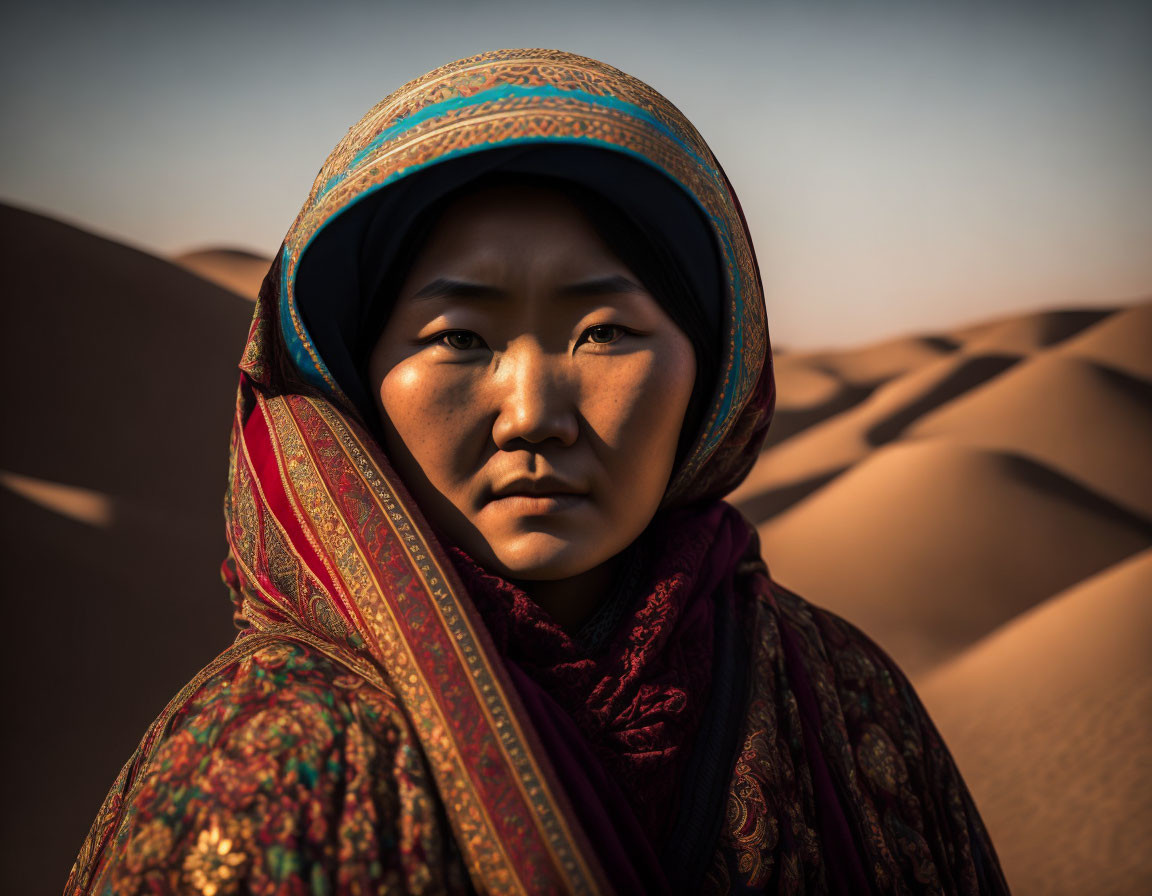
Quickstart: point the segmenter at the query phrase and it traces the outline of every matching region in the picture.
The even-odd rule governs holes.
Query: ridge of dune
[[[918,335],[898,337],[868,344],[862,347],[798,352],[774,350],[773,363],[777,389],[777,400],[774,418],[767,437],[766,447],[772,447],[813,426],[851,409],[868,398],[877,387],[950,354],[958,345],[948,337]]]
[[[923,374],[927,383],[953,363],[959,370],[975,358],[1023,358],[1065,345],[1096,361],[1152,380],[1152,303],[1134,308],[1112,309],[1068,309],[1020,314],[961,327],[938,335],[898,337],[854,349],[782,352],[775,359],[777,407],[764,449],[770,451],[827,423],[834,429],[820,437],[836,443],[863,419],[875,416],[862,410],[889,385]],[[902,428],[925,412],[925,402],[909,398],[906,413],[892,412],[892,420],[880,423],[868,433],[867,445],[883,444],[899,434],[884,429]],[[802,464],[804,478],[826,478],[828,469],[843,469],[860,451],[847,452],[842,441],[839,452],[821,447],[812,463]],[[764,481],[754,487],[762,491],[794,484],[783,460],[779,472],[764,473]],[[927,409],[943,403],[944,399],[935,391],[925,394]],[[835,461],[819,459],[825,449],[844,455]],[[953,388],[948,398],[959,396],[965,388]],[[912,394],[918,384],[913,379],[905,388]],[[967,385],[974,387],[986,377],[978,376]],[[851,415],[853,427],[840,420]],[[805,449],[817,446],[814,440]]]
[[[1059,352],[1084,358],[1125,373],[1148,382],[1152,382],[1152,301],[1146,301],[1118,311],[1059,346]]]
[[[880,386],[856,406],[810,427],[762,453],[746,479],[728,498],[744,509],[767,506],[765,497],[792,488],[799,482],[825,481],[862,460],[878,446],[898,436],[906,424],[970,391],[1016,363],[1018,357],[1010,355],[964,355],[945,356]],[[762,510],[749,512],[756,523],[766,520]],[[772,502],[771,507],[779,508],[779,502]]]
[[[250,301],[255,301],[264,278],[271,264],[271,259],[247,250],[223,247],[217,247],[183,253],[173,257],[173,262],[214,283]]]
[[[911,675],[923,672],[1049,596],[1152,543],[1152,525],[1043,466],[1024,458],[930,439],[898,442],[882,447],[784,513],[758,527],[764,556],[775,579],[804,597],[848,618],[881,643]]]
[[[951,749],[986,821],[1007,876],[1017,893],[1133,894],[1152,879],[1152,790],[1147,779],[1152,718],[1152,548],[1120,562],[1052,598],[1008,624],[930,674],[919,686],[920,694]]]
[[[770,448],[824,421],[848,411],[871,394],[873,387],[848,384],[835,374],[810,363],[802,356],[788,355],[779,358],[774,355],[773,362],[777,393],[777,400],[772,423],[767,435],[765,450]]]
[[[778,414],[760,457],[744,482],[729,498],[760,523],[788,509],[863,459],[878,446],[902,437],[943,435],[971,445],[1029,455],[1094,488],[1137,513],[1152,517],[1152,468],[1137,461],[1152,423],[1147,409],[1152,403],[1141,384],[1126,373],[1152,372],[1152,302],[1118,311],[1096,309],[1031,313],[966,327],[949,334],[963,347],[954,353],[931,341],[942,353],[874,386],[852,386],[836,372],[840,367],[833,352],[791,354],[778,365]],[[908,368],[909,340],[891,340],[868,347],[865,354],[873,370]],[[882,362],[879,356],[887,349],[906,356],[903,361]],[[1080,376],[1071,372],[1077,363],[1080,358]],[[848,367],[861,356],[855,352]]]
[[[1152,384],[1069,354],[1042,352],[914,422],[906,432],[911,437],[945,437],[959,444],[1026,455],[1085,484],[1115,502],[1152,520],[1152,394]]]
[[[956,350],[959,344],[949,336],[927,335],[914,335],[889,339],[855,348],[798,353],[792,356],[810,366],[834,375],[847,384],[858,386],[873,387],[905,374]]]
[[[961,344],[965,351],[1027,354],[1052,346],[1069,338],[1115,313],[1115,308],[1093,309],[1058,309],[1016,314],[992,321],[982,322],[949,331],[947,335]]]

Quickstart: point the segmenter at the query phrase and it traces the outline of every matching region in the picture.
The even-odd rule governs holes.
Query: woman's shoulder
[[[767,598],[775,637],[781,644],[780,650],[792,656],[787,678],[802,676],[810,684],[825,716],[839,717],[837,727],[878,750],[889,744],[901,744],[906,750],[915,746],[916,759],[950,765],[942,740],[910,680],[895,660],[872,638],[853,623],[773,582]]]
[[[888,864],[891,877],[935,882],[948,891],[991,893],[1007,891],[994,852],[978,812],[951,755],[907,676],[885,650],[854,624],[773,582],[762,594],[753,693],[759,684],[763,706],[776,706],[775,722],[795,733],[806,730],[816,738],[794,755],[797,764],[811,763],[817,751],[842,799],[868,834],[863,846],[879,867]],[[784,741],[802,745],[806,739],[798,734]]]
[[[888,653],[864,631],[840,615],[807,600],[773,581],[765,596],[768,612],[778,631],[783,629],[806,666],[813,672],[824,668],[845,686],[876,688],[906,697],[915,695],[906,675]]]
[[[354,659],[342,660],[337,650],[293,638],[260,638],[250,645],[240,641],[191,681],[173,714],[169,729],[172,736],[185,736],[204,746],[237,742],[270,725],[283,728],[286,736],[265,740],[266,749],[272,751],[307,742],[321,748],[353,730],[396,728],[400,736],[406,724],[391,686],[373,670],[360,668]]]
[[[258,643],[236,644],[191,681],[153,726],[115,784],[77,860],[67,892],[116,892],[155,888],[220,893],[292,886],[294,881],[341,891],[359,885],[368,890],[391,878],[398,887],[426,877],[452,876],[451,846],[424,755],[389,686],[381,680],[372,681],[318,647],[298,640],[261,638]]]

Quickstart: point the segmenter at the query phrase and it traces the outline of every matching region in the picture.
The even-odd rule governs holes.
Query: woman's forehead
[[[627,269],[607,240],[576,202],[559,190],[531,185],[508,185],[484,188],[453,199],[445,206],[422,245],[414,247],[411,276],[424,280],[433,273],[466,272],[473,276],[504,279],[520,274],[543,273],[579,280],[622,276]]]

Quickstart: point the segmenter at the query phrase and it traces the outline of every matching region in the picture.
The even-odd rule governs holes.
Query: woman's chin
[[[616,553],[597,540],[586,538],[566,538],[549,532],[538,531],[516,535],[508,539],[492,540],[486,546],[487,550],[475,558],[505,578],[526,581],[557,581],[578,576],[600,565]]]

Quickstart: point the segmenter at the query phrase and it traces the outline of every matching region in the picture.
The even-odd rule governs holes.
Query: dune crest
[[[954,443],[1026,455],[1083,483],[1111,500],[1152,520],[1152,384],[1068,354],[1043,353],[925,416],[908,430],[911,437],[946,436]]]
[[[807,364],[835,375],[844,382],[859,386],[875,386],[910,372],[955,350],[959,344],[948,336],[906,336],[852,349],[805,353],[802,358]]]
[[[1018,361],[1016,356],[992,355],[972,356],[961,354],[931,361],[877,388],[866,398],[851,408],[812,425],[764,452],[746,480],[729,498],[740,507],[767,491],[784,489],[797,482],[827,477],[848,468],[863,459],[877,447],[899,437],[911,422],[999,374]],[[786,380],[779,388],[783,391],[789,386]],[[762,522],[767,518],[757,515],[757,521]]]
[[[1060,347],[1060,351],[1088,359],[1152,383],[1152,300],[1119,311],[1086,330]]]
[[[225,288],[244,298],[254,302],[271,264],[271,259],[253,252],[230,248],[210,248],[180,254],[172,258],[174,262],[209,281]]]

